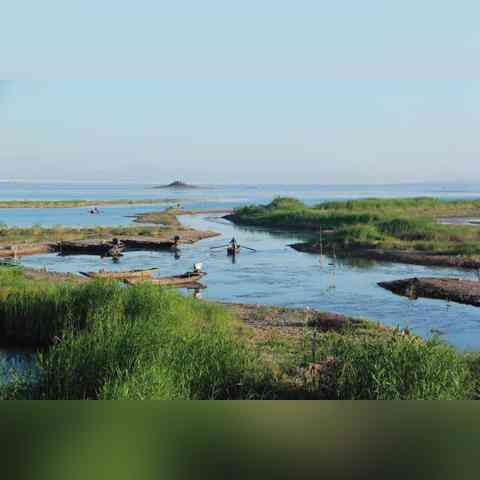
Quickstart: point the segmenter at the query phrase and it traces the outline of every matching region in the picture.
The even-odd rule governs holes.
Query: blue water
[[[183,247],[179,258],[168,252],[132,252],[125,255],[119,264],[113,264],[111,260],[92,256],[63,257],[51,254],[24,258],[22,262],[25,266],[63,272],[95,271],[100,269],[115,270],[148,267],[160,267],[159,276],[186,272],[196,262],[203,262],[208,275],[203,282],[209,287],[201,293],[205,298],[233,302],[279,305],[291,307],[310,307],[379,321],[385,324],[407,327],[417,334],[426,337],[436,333],[460,349],[480,350],[480,309],[438,300],[421,299],[414,302],[377,287],[377,282],[416,276],[448,276],[474,278],[473,273],[458,270],[365,261],[343,261],[339,258],[334,269],[328,256],[320,260],[320,255],[300,253],[287,246],[291,243],[302,240],[302,236],[280,232],[268,232],[260,229],[236,227],[223,219],[210,216],[185,216],[180,220],[189,226],[218,231],[221,236]],[[437,185],[328,187],[324,186],[212,186],[200,189],[179,191],[155,190],[145,185],[49,185],[10,184],[0,184],[0,199],[35,199],[42,200],[136,198],[179,198],[186,208],[227,208],[252,203],[266,203],[279,194],[293,196],[312,204],[333,199],[430,195],[446,198],[480,198],[480,186],[470,185],[441,186]],[[128,225],[133,214],[163,208],[159,205],[102,207],[102,215],[92,217],[86,209],[0,209],[0,220],[10,225]],[[256,253],[241,252],[234,264],[224,250],[212,250],[211,247],[225,244],[233,235],[244,245],[257,249]]]
[[[329,200],[373,197],[406,197],[427,195],[448,199],[471,198],[480,198],[480,185],[440,185],[436,184],[410,185],[331,186],[313,185],[258,185],[206,186],[196,189],[154,189],[152,185],[140,184],[125,184],[121,185],[100,183],[96,184],[69,183],[55,184],[0,182],[0,200],[67,200],[154,199],[179,199],[185,208],[232,208],[254,203],[268,203],[277,195],[297,197],[309,204],[314,204]],[[157,208],[160,206],[137,206],[121,206],[101,207],[103,215],[98,216],[90,215],[87,208],[71,209],[0,209],[0,223],[18,226],[28,226],[39,224],[46,226],[65,225],[126,225],[131,221],[128,216]]]

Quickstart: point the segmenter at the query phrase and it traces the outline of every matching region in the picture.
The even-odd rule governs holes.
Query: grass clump
[[[317,208],[328,210],[345,210],[354,211],[377,210],[386,211],[411,209],[427,211],[436,210],[446,203],[436,198],[430,197],[416,197],[412,198],[369,198],[356,200],[338,201],[327,202],[317,205]],[[478,208],[480,208],[480,202],[478,202]]]
[[[316,356],[323,359],[324,371],[320,373],[323,380],[319,391],[328,398],[335,399],[389,400],[431,399],[466,399],[472,396],[472,376],[464,357],[451,347],[434,338],[426,341],[409,335],[394,334],[387,336],[358,336],[329,333],[319,337]],[[324,379],[328,379],[327,386]]]
[[[221,307],[199,302],[153,285],[142,285],[126,288],[114,283],[100,281],[67,285],[35,285],[25,279],[15,292],[10,292],[0,303],[2,323],[7,321],[13,337],[28,338],[44,348],[36,357],[34,381],[26,382],[22,377],[13,385],[3,388],[0,396],[33,399],[208,399],[259,398],[271,394],[269,374],[261,365],[229,313]]]
[[[109,315],[114,316],[121,307],[121,297],[117,285],[99,282],[90,282],[80,285],[66,282],[54,283],[45,280],[41,281],[32,281],[25,278],[20,268],[0,268],[0,334],[1,342],[7,345],[22,346],[45,347],[51,345],[54,340],[60,338],[66,330],[79,331],[85,329],[103,315],[106,308]]]

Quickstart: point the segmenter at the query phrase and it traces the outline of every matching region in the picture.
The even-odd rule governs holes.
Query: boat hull
[[[155,278],[134,278],[126,280],[128,284],[132,284],[134,285],[142,283],[147,283],[162,286],[180,286],[196,284],[196,283],[207,274],[205,272],[199,273],[192,273],[190,272],[185,274],[176,276],[165,277]]]
[[[152,273],[160,269],[154,268],[146,270],[138,270],[119,272],[80,272],[80,274],[89,278],[105,279],[118,280],[133,279],[137,278],[141,279],[146,278],[152,278]]]

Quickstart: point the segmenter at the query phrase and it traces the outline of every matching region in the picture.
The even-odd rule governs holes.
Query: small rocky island
[[[191,185],[184,182],[178,180],[166,185],[155,186],[154,188],[159,189],[191,189],[198,188],[197,186]]]

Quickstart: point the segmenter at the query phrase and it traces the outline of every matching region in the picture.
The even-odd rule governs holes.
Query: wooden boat
[[[154,278],[138,278],[126,279],[127,284],[137,284],[146,282],[162,286],[182,286],[196,284],[200,279],[206,275],[206,272],[200,272],[196,273],[192,272],[188,272],[182,275]]]
[[[24,256],[28,256],[46,253],[52,252],[52,247],[48,244],[40,244],[38,245],[16,245],[5,248],[0,248],[0,258],[14,258]]]
[[[153,238],[140,238],[136,237],[134,238],[128,238],[122,239],[122,243],[127,250],[174,250],[178,248],[178,240],[160,240]]]
[[[113,239],[109,241],[95,239],[95,240],[62,241],[57,243],[54,249],[63,255],[98,255],[106,257],[121,257],[123,251],[133,251],[146,250],[150,251],[161,250],[168,250],[175,251],[178,249],[180,237],[176,237],[172,240],[162,240],[152,237],[135,237],[123,238]]]
[[[152,273],[159,270],[158,268],[152,268],[144,270],[135,270],[119,272],[111,272],[106,271],[92,272],[79,272],[80,274],[89,278],[96,278],[118,280],[122,280],[135,278],[139,279],[152,278]]]
[[[57,249],[62,255],[76,254],[110,256],[117,256],[121,255],[121,251],[123,248],[123,244],[115,244],[111,242],[91,241],[85,240],[83,241],[62,241],[57,244]]]
[[[231,246],[228,246],[227,251],[227,255],[230,256],[234,256],[240,253],[240,248],[239,246],[235,247]]]

